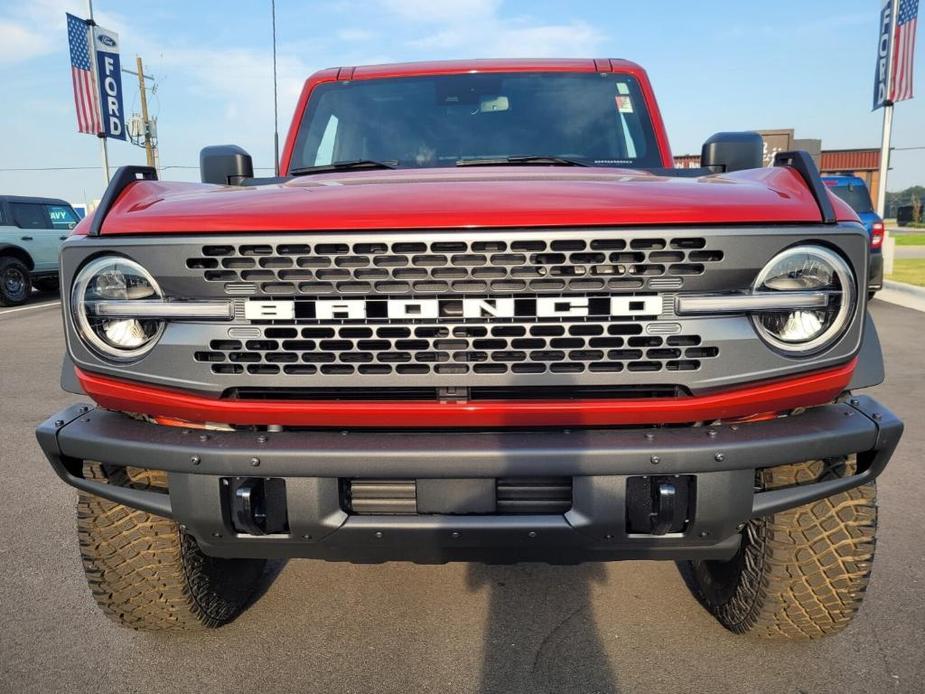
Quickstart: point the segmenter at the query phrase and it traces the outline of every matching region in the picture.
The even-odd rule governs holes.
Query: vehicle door
[[[10,202],[9,207],[13,221],[19,230],[18,244],[22,246],[31,256],[34,265],[33,272],[48,272],[54,270],[57,266],[57,259],[60,231],[54,229],[46,205],[40,203],[26,202]]]

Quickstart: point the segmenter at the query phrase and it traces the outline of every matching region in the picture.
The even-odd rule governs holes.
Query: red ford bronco
[[[739,633],[810,639],[842,630],[859,608],[871,572],[877,517],[875,482],[901,437],[902,422],[871,398],[854,394],[884,378],[880,346],[867,310],[868,236],[851,208],[828,192],[808,154],[780,153],[771,167],[761,168],[762,142],[756,133],[718,133],[704,143],[701,169],[674,169],[661,116],[645,71],[626,60],[455,61],[327,69],[306,81],[285,145],[278,178],[254,178],[251,158],[237,146],[217,146],[201,151],[202,184],[158,181],[153,168],[120,168],[98,208],[63,246],[60,269],[67,347],[62,386],[93,400],[55,414],[38,428],[38,440],[58,476],[79,490],[78,534],[88,582],[96,601],[112,619],[140,630],[218,626],[233,619],[255,593],[267,558],[297,557],[360,562],[683,560],[698,598],[725,627]]]

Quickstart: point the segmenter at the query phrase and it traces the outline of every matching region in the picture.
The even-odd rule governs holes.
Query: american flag
[[[913,63],[917,22],[918,0],[900,0],[893,41],[893,65],[892,80],[890,88],[889,100],[895,102],[913,98]]]
[[[85,21],[66,12],[73,87],[79,132],[97,135],[102,132],[102,128],[96,84],[91,66],[91,55],[89,43],[89,34],[90,28]]]

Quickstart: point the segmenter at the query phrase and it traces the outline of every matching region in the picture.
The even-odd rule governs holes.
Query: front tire
[[[143,631],[189,630],[221,626],[231,621],[247,606],[259,587],[266,560],[212,558],[203,554],[195,540],[174,521],[79,491],[77,514],[78,538],[87,581],[96,603],[108,617],[120,625]],[[166,473],[138,468],[109,469],[97,464],[85,464],[83,473],[87,479],[143,489],[167,488]]]
[[[744,530],[739,553],[729,561],[696,561],[689,564],[693,590],[702,603],[724,627],[736,633],[788,639],[814,639],[839,632],[849,624],[861,605],[869,580],[874,553],[877,522],[876,485],[872,482],[794,509],[749,521]],[[760,485],[766,489],[790,486],[854,473],[856,463],[852,460],[833,463],[814,461],[770,468],[760,473]]]
[[[23,304],[30,296],[32,287],[29,270],[23,262],[13,257],[0,257],[0,306],[15,306]]]

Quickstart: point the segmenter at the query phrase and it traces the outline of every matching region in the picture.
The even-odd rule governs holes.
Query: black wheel
[[[692,561],[689,566],[693,590],[702,603],[722,625],[734,632],[789,639],[813,639],[839,632],[848,625],[861,605],[869,580],[874,553],[877,518],[876,483],[870,483],[807,505],[750,521],[743,531],[741,549],[730,561]],[[852,460],[833,463],[814,461],[771,468],[762,472],[760,482],[764,488],[785,487],[852,473],[856,463]]]
[[[266,560],[213,558],[203,554],[194,538],[185,532],[174,521],[81,492],[78,497],[77,524],[80,549],[88,584],[97,604],[110,619],[124,626],[143,631],[189,630],[220,626],[233,620],[247,605],[258,589]],[[85,464],[83,473],[88,479],[138,488],[166,488],[166,473],[138,468],[107,469],[97,464]]]
[[[31,292],[30,274],[26,265],[16,258],[10,257],[0,257],[0,305],[7,306],[13,306],[22,304],[27,300]]]
[[[41,278],[38,278],[33,281],[33,286],[40,291],[45,292],[58,292],[59,288],[59,282],[58,277],[45,277]]]

